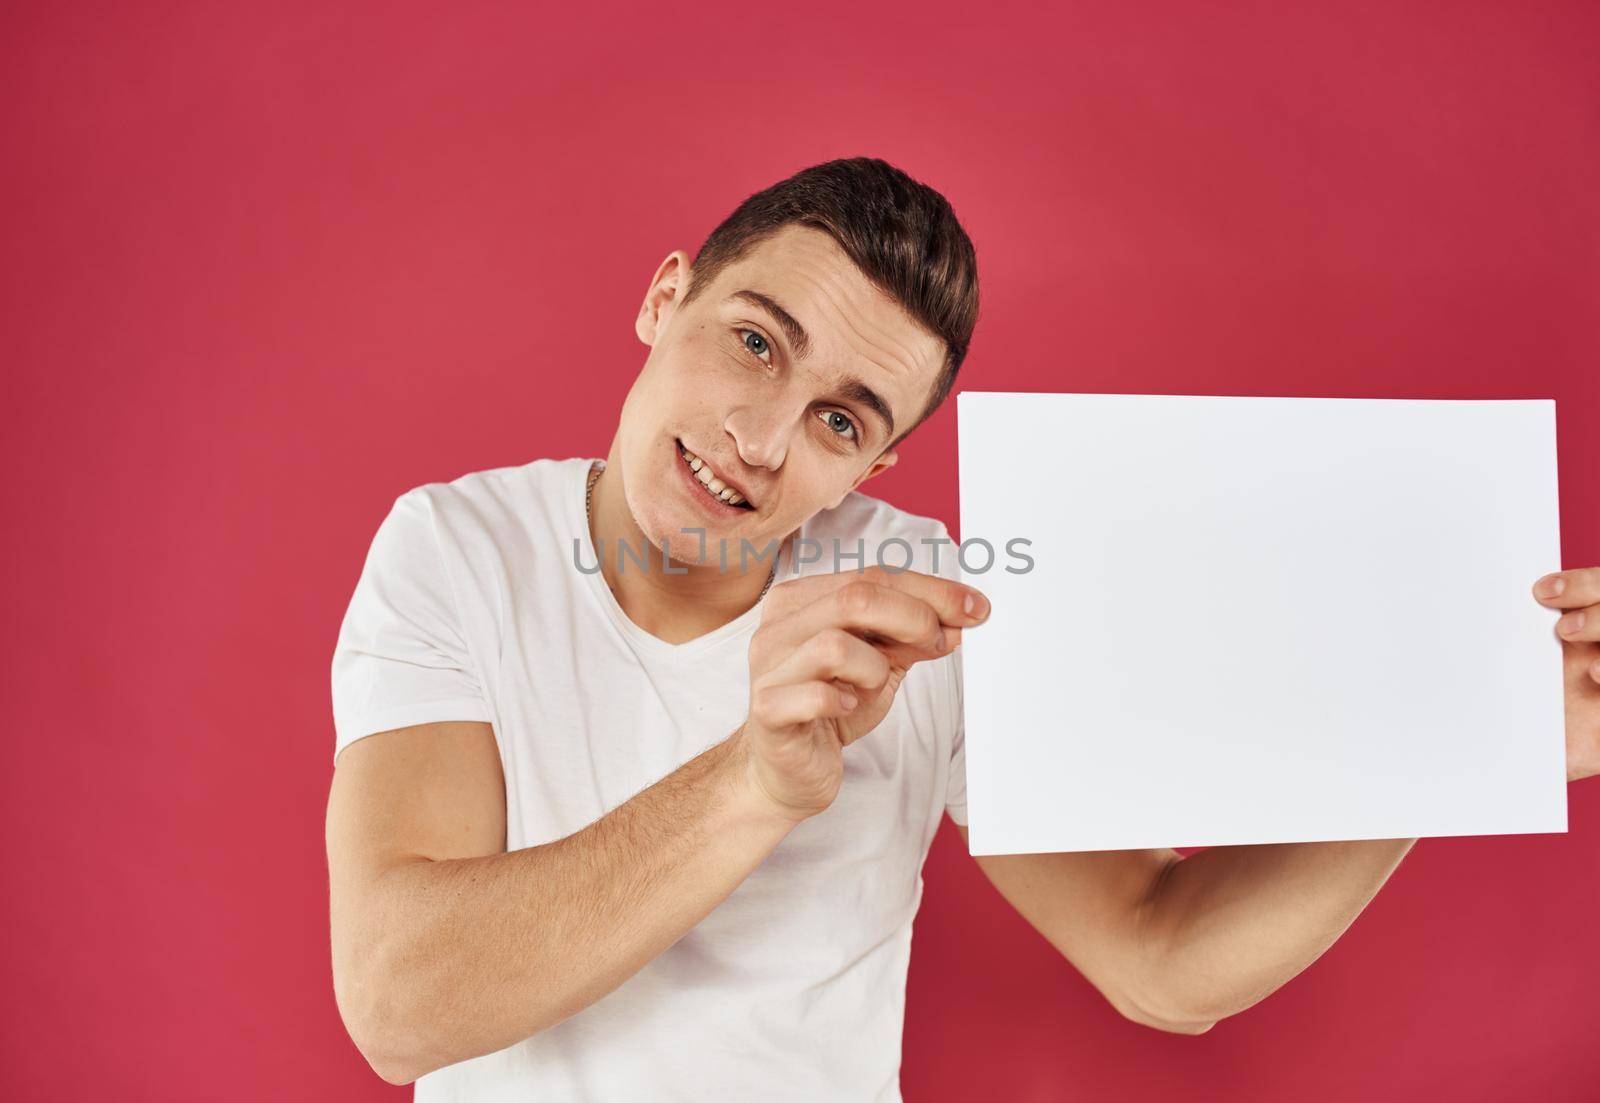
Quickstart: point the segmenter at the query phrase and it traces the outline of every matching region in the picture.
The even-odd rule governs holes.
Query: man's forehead
[[[723,295],[742,287],[762,288],[812,315],[813,328],[834,320],[829,316],[843,313],[849,323],[894,332],[899,340],[929,336],[893,297],[870,281],[831,235],[810,227],[792,225],[784,227],[756,245],[728,269],[722,288]]]

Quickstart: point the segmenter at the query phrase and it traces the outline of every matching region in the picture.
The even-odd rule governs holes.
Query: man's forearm
[[[1218,846],[1170,864],[1141,912],[1141,934],[1153,990],[1163,993],[1177,1019],[1212,1022],[1250,1007],[1305,969],[1343,934],[1380,889],[1416,840],[1403,839]]]
[[[386,1079],[403,1082],[439,1067],[504,1048],[563,1020],[607,994],[690,930],[735,889],[784,838],[795,822],[773,815],[750,790],[743,744],[738,736],[712,748],[577,833],[550,843],[491,856],[445,861],[420,860],[387,870],[370,896],[369,926],[362,944],[370,955],[358,973],[367,991],[356,1001],[368,1010],[364,1050]]]

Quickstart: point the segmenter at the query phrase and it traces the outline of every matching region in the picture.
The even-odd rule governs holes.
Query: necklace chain
[[[604,460],[592,465],[587,481],[585,499],[586,519],[592,527],[592,496],[594,485],[605,466]],[[771,587],[776,577],[777,565],[775,561],[772,571],[757,598],[758,602],[762,599]]]

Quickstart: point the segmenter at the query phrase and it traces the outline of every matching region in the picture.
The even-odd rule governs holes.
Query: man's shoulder
[[[851,491],[836,507],[818,512],[807,525],[805,535],[820,545],[825,563],[834,552],[834,541],[838,542],[840,552],[850,557],[859,548],[864,550],[865,566],[880,563],[892,570],[906,566],[926,573],[949,574],[954,557],[954,543],[944,522],[934,517],[918,514],[859,491]]]
[[[948,533],[943,521],[934,517],[918,514],[854,489],[842,499],[838,506],[819,512],[812,521],[813,529],[829,536],[838,535],[852,538],[881,539],[912,536],[925,536]]]
[[[498,546],[525,542],[530,536],[560,528],[576,469],[592,461],[576,458],[540,458],[526,463],[476,470],[449,479],[418,484],[398,495],[393,508],[424,517],[438,535],[461,541],[486,540]]]

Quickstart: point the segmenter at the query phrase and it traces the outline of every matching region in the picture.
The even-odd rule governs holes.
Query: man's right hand
[[[793,579],[774,586],[766,599],[761,622],[749,646],[750,698],[748,718],[732,738],[740,745],[751,787],[781,815],[799,821],[825,810],[836,797],[843,775],[843,748],[873,730],[884,719],[909,668],[916,662],[948,655],[959,645],[963,628],[981,623],[988,615],[989,603],[979,590],[952,580],[911,570],[891,572],[876,566],[867,569]]]

